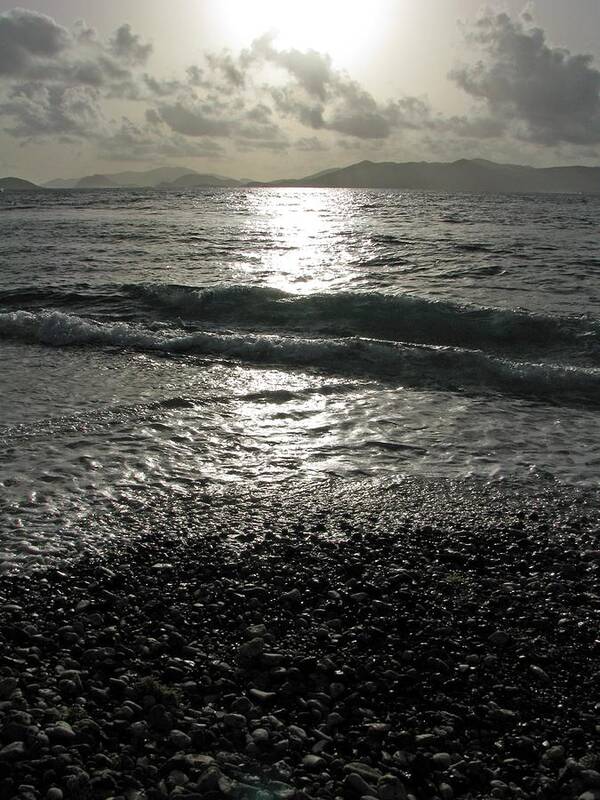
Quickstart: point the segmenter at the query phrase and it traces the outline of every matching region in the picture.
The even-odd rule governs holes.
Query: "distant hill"
[[[108,176],[100,174],[93,174],[95,175],[86,176],[77,181],[74,188],[82,188],[86,189],[99,188],[119,188]]]
[[[515,192],[600,193],[600,167],[562,167],[538,168],[509,164],[499,164],[482,158],[456,160],[452,162],[410,162],[404,163],[363,161],[344,167],[334,167],[298,179],[292,178],[268,182],[241,180],[214,174],[201,174],[184,167],[161,167],[144,171],[126,171],[112,174],[92,175],[79,179],[56,179],[45,184],[46,188],[105,188],[158,187],[162,189],[175,189],[201,187],[236,187],[241,186],[272,187],[309,187],[406,189],[495,193]],[[38,188],[26,181],[21,181],[22,188]],[[4,179],[19,182],[17,178]]]
[[[172,181],[190,172],[189,168],[169,167],[162,167],[144,171],[127,171],[111,174],[95,175],[80,179],[67,179],[59,178],[48,181],[43,185],[47,188],[60,189],[73,188],[79,186],[82,180],[88,181],[100,177],[109,181],[112,187],[154,187],[165,181]]]
[[[26,180],[14,177],[6,177],[4,178],[0,178],[0,190],[7,191],[25,191],[40,190],[39,186]]]
[[[108,178],[118,186],[129,187],[153,187],[165,182],[173,181],[193,171],[188,168],[174,167],[162,167],[144,171],[128,171],[106,175]]]
[[[235,179],[217,175],[199,174],[189,168],[181,167],[161,167],[143,171],[125,171],[117,173],[101,174],[86,176],[80,179],[67,179],[59,178],[51,180],[43,185],[47,188],[57,189],[80,188],[146,188],[159,187],[164,188],[173,186],[175,188],[201,186],[236,186],[245,183]]]
[[[491,162],[484,159],[463,159],[450,163],[411,162],[405,163],[363,161],[346,167],[336,168],[299,179],[280,180],[261,185],[288,187],[300,186],[313,187],[415,189],[427,189],[439,191],[496,192],[600,192],[600,167],[565,167],[537,168]]]
[[[210,174],[188,173],[170,182],[164,182],[160,184],[161,188],[182,188],[205,187],[234,187],[243,185],[242,182],[236,179]]]
[[[48,181],[43,184],[44,188],[53,189],[67,189],[75,187],[77,183],[77,179],[59,179],[61,178]]]

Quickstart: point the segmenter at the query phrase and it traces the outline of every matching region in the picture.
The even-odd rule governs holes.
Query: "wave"
[[[3,310],[24,309],[35,311],[54,309],[67,313],[112,321],[136,321],[147,325],[160,322],[246,330],[268,333],[291,333],[307,336],[354,336],[483,350],[514,359],[538,359],[600,365],[600,321],[584,316],[558,317],[524,311],[463,304],[406,294],[402,295],[373,292],[338,292],[303,295],[290,294],[278,289],[259,286],[217,286],[205,288],[174,284],[135,284],[92,286],[81,284],[64,289],[60,287],[24,287],[0,292],[0,306]]]
[[[335,335],[356,335],[427,344],[435,344],[500,350],[505,353],[525,354],[534,350],[570,350],[600,362],[600,323],[583,317],[563,318],[515,310],[463,305],[411,295],[394,295],[378,293],[352,293],[346,292],[304,295],[293,295],[274,288],[243,286],[204,288],[163,284],[159,285],[138,285],[122,287],[133,297],[177,318],[207,322],[251,325],[264,328],[293,329]]]
[[[228,359],[262,365],[281,365],[345,374],[373,376],[409,387],[477,391],[496,391],[554,401],[570,400],[600,405],[600,369],[566,367],[497,358],[478,350],[402,343],[356,337],[343,339],[329,338],[311,338],[273,335],[212,333],[201,331],[183,333],[172,329],[151,330],[142,326],[125,323],[102,323],[59,312],[40,312],[17,311],[0,314],[0,336],[51,346],[91,346],[195,355]]]

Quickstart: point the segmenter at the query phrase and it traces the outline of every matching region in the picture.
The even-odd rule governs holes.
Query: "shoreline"
[[[104,553],[83,555],[64,570],[54,568],[28,576],[3,576],[0,592],[0,796],[10,798],[181,798],[380,798],[537,798],[555,800],[600,798],[598,593],[600,494],[541,485],[529,493],[450,481],[405,481],[385,489],[359,483],[200,492],[114,519],[130,534],[128,541],[117,535]]]

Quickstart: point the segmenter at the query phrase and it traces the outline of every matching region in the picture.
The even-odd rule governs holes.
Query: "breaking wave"
[[[375,292],[338,292],[298,295],[267,287],[241,286],[199,288],[174,284],[119,284],[106,286],[73,286],[67,291],[59,287],[30,287],[0,292],[0,306],[7,311],[26,308],[35,311],[54,309],[79,316],[116,321],[137,321],[146,325],[157,321],[195,324],[199,326],[237,328],[256,332],[291,333],[306,336],[354,336],[479,349],[518,359],[553,360],[600,365],[600,322],[587,316],[558,317],[525,311],[454,303],[410,294],[387,294]]]
[[[346,292],[304,295],[294,295],[272,288],[240,286],[197,289],[187,286],[162,284],[124,287],[133,297],[173,316],[194,321],[252,325],[265,328],[292,329],[337,335],[357,335],[395,340],[483,349],[500,349],[504,352],[527,353],[533,349],[576,350],[600,361],[600,324],[584,317],[561,318],[521,311],[455,304],[412,295]]]
[[[149,328],[139,324],[98,322],[56,311],[0,313],[0,336],[56,347],[89,346],[161,352],[169,354],[186,354],[233,360],[262,365],[280,365],[342,374],[369,375],[410,387],[474,391],[490,391],[529,396],[549,401],[571,400],[600,405],[600,369],[553,365],[496,357],[477,349],[395,342],[363,337],[335,338],[316,338],[248,333],[217,333],[202,331],[188,332],[170,327]]]

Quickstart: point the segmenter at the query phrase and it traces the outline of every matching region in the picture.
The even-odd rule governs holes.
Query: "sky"
[[[300,176],[366,159],[377,161],[444,161],[474,157],[538,166],[565,164],[597,165],[600,161],[600,8],[599,0],[506,0],[484,4],[477,0],[175,0],[37,0],[20,7],[0,0],[0,176],[13,175],[36,181],[164,166],[184,166],[197,171],[260,180]]]

